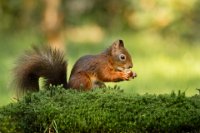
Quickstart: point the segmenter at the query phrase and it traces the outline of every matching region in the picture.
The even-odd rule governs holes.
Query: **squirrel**
[[[94,88],[100,88],[105,87],[104,82],[116,82],[129,80],[134,78],[138,75],[130,70],[133,66],[133,65],[131,56],[127,50],[124,46],[124,42],[122,40],[118,40],[113,42],[111,46],[106,49],[106,50],[99,54],[93,55],[86,55],[79,58],[76,62],[72,69],[68,83],[67,80],[67,61],[64,60],[64,54],[60,51],[56,49],[48,48],[40,48],[36,47],[31,51],[29,51],[18,60],[17,64],[14,69],[14,80],[16,87],[20,92],[35,91],[39,91],[39,78],[42,77],[45,79],[45,85],[47,86],[51,84],[54,85],[58,85],[62,84],[64,88],[69,88],[81,90],[90,90]]]

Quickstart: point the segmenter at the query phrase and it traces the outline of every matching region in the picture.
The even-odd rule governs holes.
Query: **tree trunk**
[[[64,50],[64,39],[62,30],[63,28],[63,16],[59,10],[61,4],[61,0],[44,0],[45,7],[44,14],[42,22],[42,25],[43,31],[49,45],[54,48],[61,49],[59,50]]]

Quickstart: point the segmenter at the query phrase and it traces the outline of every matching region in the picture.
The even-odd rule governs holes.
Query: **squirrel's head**
[[[119,71],[123,71],[123,70],[132,68],[133,66],[132,60],[131,56],[126,49],[125,49],[123,40],[118,40],[114,42],[109,49],[109,52],[113,61],[115,69]]]

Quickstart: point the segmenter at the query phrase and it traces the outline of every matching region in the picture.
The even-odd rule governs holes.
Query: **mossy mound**
[[[50,89],[41,91],[37,93],[28,94],[19,101],[0,108],[0,132],[28,132],[26,133],[35,132],[69,132],[200,132],[200,96],[187,97],[182,93],[166,95],[129,95],[116,88],[97,89],[93,91],[85,92],[80,92],[72,90],[66,90],[61,87],[50,87]]]

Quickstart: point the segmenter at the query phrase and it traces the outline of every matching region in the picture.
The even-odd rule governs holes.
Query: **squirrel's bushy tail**
[[[39,48],[33,47],[35,48],[31,51],[27,51],[18,61],[16,66],[13,71],[14,73],[14,84],[15,84],[18,91],[23,93],[29,91],[39,91],[39,78],[42,77],[45,79],[45,85],[50,85],[48,84],[56,85],[63,84],[65,88],[66,86],[67,88],[67,78],[66,80],[67,74],[67,70],[66,72],[67,67],[67,63],[64,59],[64,54],[58,50],[50,48]]]

